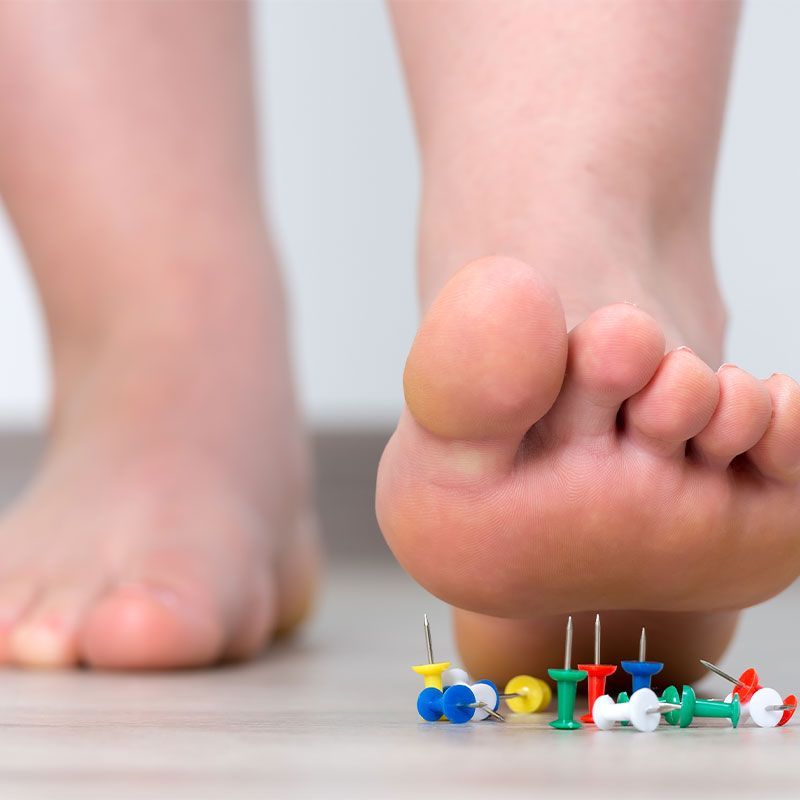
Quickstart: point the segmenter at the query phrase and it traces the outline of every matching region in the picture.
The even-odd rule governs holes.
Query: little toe
[[[622,403],[645,387],[654,375],[664,355],[665,339],[661,328],[655,320],[632,304],[622,303],[598,309],[570,332],[566,378],[559,397],[543,424],[544,432],[558,439],[598,435],[615,431],[617,418]]]
[[[663,359],[655,375],[647,386],[627,401],[624,408],[625,428],[632,441],[651,452],[669,456],[684,455],[687,441],[705,428],[711,419],[717,406],[720,394],[719,383],[713,370],[688,348],[680,348],[667,354]]]
[[[775,374],[763,383],[770,394],[772,406],[772,415],[766,431],[759,441],[751,448],[748,454],[752,461],[765,476],[779,480],[792,481],[800,480],[800,387],[796,381],[784,374]]]
[[[80,627],[87,610],[97,595],[99,588],[97,583],[89,580],[81,581],[72,579],[62,582],[54,582],[42,592],[38,599],[21,618],[10,634],[8,645],[11,660],[17,664],[36,667],[52,667],[73,666],[79,662],[78,641]]]
[[[709,466],[722,469],[728,467],[734,458],[746,452],[760,440],[766,431],[772,414],[772,403],[769,391],[764,383],[735,365],[725,364],[717,372],[720,389],[719,401],[708,425],[691,440],[691,450],[694,455]]]

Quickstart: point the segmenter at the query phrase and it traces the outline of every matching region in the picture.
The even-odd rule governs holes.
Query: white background
[[[418,184],[416,153],[401,75],[385,9],[373,2],[270,3],[257,20],[259,74],[268,185],[291,294],[296,364],[305,406],[317,424],[389,424],[397,414],[401,398],[400,378],[403,360],[415,328],[414,233]],[[800,299],[800,3],[788,0],[754,3],[746,9],[735,70],[719,178],[715,241],[721,280],[732,315],[728,356],[763,377],[778,369],[800,378],[798,303]],[[0,218],[0,426],[39,424],[47,402],[46,357],[38,309],[20,256],[6,223]]]

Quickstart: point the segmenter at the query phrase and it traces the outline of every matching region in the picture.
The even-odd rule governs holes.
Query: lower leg
[[[112,666],[182,666],[253,653],[275,630],[296,620],[308,603],[314,560],[303,436],[291,388],[280,277],[262,220],[250,85],[245,5],[93,4],[64,7],[6,4],[0,11],[0,69],[6,77],[0,97],[0,187],[34,273],[45,308],[53,361],[54,397],[49,451],[39,476],[0,526],[5,586],[16,587],[0,594],[0,657],[23,663],[89,663]]]
[[[633,301],[661,322],[670,346],[689,344],[714,367],[721,361],[725,315],[714,276],[709,231],[714,166],[738,8],[735,4],[572,4],[556,9],[546,3],[464,4],[454,7],[396,3],[393,11],[414,105],[422,151],[423,193],[420,238],[420,296],[425,310],[462,263],[492,253],[514,256],[534,265],[557,287],[570,328],[607,303]],[[680,677],[697,674],[696,656],[721,653],[735,630],[736,612],[679,614],[616,611],[603,616],[609,659],[632,657],[640,624],[650,625],[654,655],[665,654]],[[564,619],[505,620],[457,611],[456,630],[463,656],[480,673],[498,677],[559,661]]]

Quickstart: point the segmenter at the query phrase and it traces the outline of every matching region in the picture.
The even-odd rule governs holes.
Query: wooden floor
[[[3,670],[0,688],[0,798],[104,798],[315,798],[566,797],[588,794],[601,797],[800,797],[800,779],[795,759],[800,751],[800,725],[769,731],[745,726],[737,730],[712,722],[685,731],[666,727],[649,736],[632,730],[557,732],[546,726],[549,714],[462,726],[418,721],[414,706],[420,683],[408,665],[425,660],[420,624],[423,610],[431,617],[437,658],[455,658],[445,607],[414,584],[387,558],[379,542],[361,545],[353,531],[333,560],[318,615],[297,639],[279,646],[258,662],[243,666],[179,674],[120,674]],[[796,637],[800,587],[794,587],[780,597],[748,612],[725,665],[735,672],[755,663],[766,681],[782,689],[800,689],[800,646]],[[322,438],[320,482],[327,483],[328,469],[362,454],[364,465],[350,464],[344,471],[361,479],[382,437],[368,440]],[[362,539],[375,535],[369,509],[372,489],[347,487],[341,471],[337,492],[321,487],[327,505],[338,495],[343,503],[364,502],[367,507],[334,512],[331,519],[364,526]],[[728,687],[711,678],[697,692],[719,697]],[[32,463],[31,442],[17,443],[18,465]],[[0,468],[0,488],[16,485]]]

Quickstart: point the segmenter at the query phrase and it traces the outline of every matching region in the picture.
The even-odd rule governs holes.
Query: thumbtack
[[[419,714],[424,720],[432,722],[445,718],[454,724],[463,724],[472,719],[479,707],[483,707],[484,703],[479,703],[469,686],[457,685],[448,688],[444,693],[435,687],[425,687],[417,698],[417,709]]]
[[[645,688],[635,692],[628,702],[616,704],[610,696],[604,694],[596,700],[592,707],[592,715],[595,723],[600,730],[608,730],[612,728],[615,722],[627,722],[639,731],[646,732],[652,732],[657,728],[662,714],[673,711],[681,706],[668,703],[661,703],[656,695],[652,690]]]
[[[738,679],[727,673],[717,666],[700,658],[700,663],[708,669],[734,685],[732,694],[738,696],[741,704],[745,705],[749,703],[756,692],[764,688],[759,682],[758,672],[753,668],[749,668],[743,671]],[[783,704],[789,706],[795,705],[795,709],[790,707],[783,711],[783,715],[777,726],[783,726],[791,719],[795,712],[797,703],[792,694],[783,700]]]
[[[442,674],[451,666],[451,662],[434,662],[432,642],[430,627],[427,614],[424,614],[424,631],[427,660],[427,664],[416,665],[411,667],[414,672],[422,676],[425,688],[434,688],[442,692]]]
[[[662,662],[648,662],[646,659],[646,630],[643,626],[641,633],[639,648],[639,656],[638,661],[622,661],[620,665],[624,671],[632,676],[632,686],[631,695],[635,694],[639,689],[646,688],[650,688],[652,676],[660,672],[664,666]]]
[[[471,679],[468,673],[463,668],[451,667],[443,672],[441,677],[443,689],[460,683],[469,684],[471,683]]]
[[[618,667],[614,665],[604,665],[600,661],[601,627],[599,613],[595,619],[594,642],[594,664],[579,664],[578,668],[586,672],[588,676],[588,712],[580,717],[581,721],[589,724],[593,723],[593,708],[596,700],[605,694],[606,678],[614,673]]]
[[[545,710],[552,700],[552,691],[549,684],[544,680],[527,675],[519,675],[508,681],[500,698],[505,700],[510,710],[515,713],[522,714],[529,714]]]
[[[473,684],[469,684],[465,682],[461,682],[453,684],[455,686],[467,686],[473,693],[476,699],[476,711],[471,720],[475,722],[482,721],[489,717],[501,722],[505,722],[504,717],[498,713],[499,703],[499,694],[496,686],[491,680],[482,680]]]
[[[689,686],[684,685],[679,698],[677,688],[673,686],[668,687],[662,695],[661,700],[668,703],[679,704],[679,709],[668,713],[665,718],[668,723],[672,725],[678,724],[682,729],[689,726],[695,717],[706,718],[725,718],[730,719],[732,727],[737,728],[741,712],[740,701],[738,695],[733,695],[730,702],[711,700],[697,699],[694,690]]]
[[[572,730],[581,728],[582,724],[574,719],[574,710],[576,695],[577,683],[587,678],[587,672],[581,669],[571,670],[573,629],[572,617],[570,615],[567,622],[566,630],[564,668],[560,669],[553,668],[548,670],[549,677],[557,683],[558,712],[557,718],[548,724],[552,727],[562,730]]]
[[[775,689],[767,688],[760,688],[747,703],[741,703],[741,713],[743,720],[749,716],[758,727],[783,727],[794,714],[797,707],[797,699],[793,694],[782,699]],[[731,693],[725,698],[725,702],[731,702],[734,695]]]

